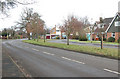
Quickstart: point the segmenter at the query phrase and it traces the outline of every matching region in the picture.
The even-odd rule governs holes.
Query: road
[[[70,41],[70,44],[79,45],[86,46],[90,46],[101,47],[101,45],[100,44],[90,43],[85,43],[73,42]],[[118,49],[118,45],[113,45],[103,44],[103,47],[108,48],[114,48]],[[47,42],[49,42],[62,43],[66,43],[66,39],[61,39],[63,40],[51,40]]]
[[[118,77],[119,73],[120,74],[118,71],[118,60],[111,59],[95,56],[79,53],[65,50],[54,48],[39,46],[34,45],[30,44],[24,43],[20,40],[9,40],[11,41],[6,41],[2,43],[2,51],[4,51],[10,55],[14,60],[18,62],[17,64],[23,68],[24,72],[33,77]]]

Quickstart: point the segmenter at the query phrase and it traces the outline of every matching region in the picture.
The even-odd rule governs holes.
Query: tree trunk
[[[39,38],[38,34],[38,32],[36,35],[37,39],[36,39],[38,43],[38,38],[39,40],[38,36]]]
[[[67,35],[67,45],[69,45],[69,35]]]
[[[103,35],[101,35],[101,49],[103,49]]]
[[[45,40],[46,32],[44,32],[44,42],[45,44]]]
[[[30,33],[27,33],[28,39],[29,41],[30,39]]]

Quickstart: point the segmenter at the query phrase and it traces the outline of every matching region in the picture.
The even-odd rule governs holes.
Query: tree
[[[73,20],[74,16],[68,16],[67,20],[65,20],[63,26],[64,26],[67,37],[67,45],[69,45],[69,38],[71,33],[73,33],[73,28],[74,30],[73,24],[74,26],[74,21]]]
[[[101,43],[101,49],[103,49],[103,34],[102,33],[104,30],[101,26],[100,31]],[[102,17],[99,18],[101,25],[102,27],[104,22],[104,21]]]
[[[44,34],[44,24],[45,22],[39,17],[41,17],[38,13],[34,13],[32,16],[31,23],[32,28],[32,32],[34,36],[34,39],[36,34],[37,40],[38,42],[39,36],[40,35]]]
[[[26,5],[35,3],[35,1],[31,0],[22,0],[24,1],[18,0],[3,0],[1,1],[0,2],[0,14],[8,15],[7,11],[8,13],[8,9],[9,10],[15,7],[19,4]]]
[[[32,18],[33,10],[32,8],[28,8],[24,9],[21,15],[21,18],[19,22],[17,22],[17,25],[19,25],[19,28],[24,29],[25,28],[27,32],[27,36],[29,41],[30,39],[30,32],[32,32],[31,24],[30,23]]]

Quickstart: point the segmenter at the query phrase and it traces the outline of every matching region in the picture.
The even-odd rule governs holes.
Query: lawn
[[[119,56],[118,52],[118,49],[110,48],[106,48],[100,49],[100,47],[87,46],[73,45],[68,45],[60,43],[57,43],[45,42],[45,44],[43,40],[39,40],[38,42],[33,40],[23,40],[23,42],[30,43],[30,44],[41,45],[39,46],[43,45],[41,46],[47,46],[60,48],[68,50],[70,50],[78,52],[90,54],[102,56],[113,58],[118,59],[118,54]],[[120,59],[120,56],[119,57]]]
[[[74,42],[86,43],[91,43],[91,41],[81,41],[72,39],[69,41]],[[103,41],[103,44],[110,44],[115,45],[119,45],[119,43],[115,42],[107,42]],[[92,41],[92,43],[100,44],[102,42],[100,41]]]

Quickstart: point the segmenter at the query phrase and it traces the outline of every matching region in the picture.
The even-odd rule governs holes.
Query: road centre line
[[[25,48],[30,48],[28,47],[27,47]]]
[[[65,57],[61,57],[64,59],[71,60],[71,59]]]
[[[55,55],[47,52],[46,52],[42,52],[49,55]]]
[[[84,62],[80,62],[80,61],[70,59],[66,57],[61,57],[64,59],[72,61],[77,63],[84,64],[86,64]]]
[[[39,50],[32,48],[32,50],[39,51]]]
[[[120,74],[119,72],[110,70],[111,69],[104,69],[104,71],[110,72],[116,74]]]

